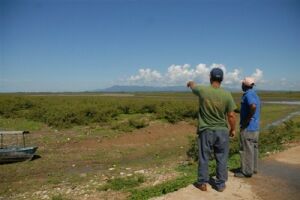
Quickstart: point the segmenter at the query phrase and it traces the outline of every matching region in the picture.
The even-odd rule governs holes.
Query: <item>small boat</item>
[[[0,162],[1,164],[5,163],[20,162],[18,161],[30,160],[33,158],[38,147],[26,147],[25,142],[25,134],[27,134],[30,132],[26,131],[0,131],[1,142],[0,153]],[[23,146],[12,146],[4,147],[3,142],[4,135],[11,135],[9,136],[16,135],[21,135],[23,139]]]

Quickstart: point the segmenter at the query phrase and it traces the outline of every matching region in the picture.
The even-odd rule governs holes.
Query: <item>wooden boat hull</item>
[[[35,154],[36,151],[38,147],[24,147],[22,148],[6,148],[0,149],[0,162],[1,164],[5,163],[9,163],[22,161],[27,160],[31,160]]]

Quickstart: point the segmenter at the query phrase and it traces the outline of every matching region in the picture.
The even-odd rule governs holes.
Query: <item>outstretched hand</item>
[[[195,83],[194,81],[190,81],[187,83],[187,87],[192,89],[193,88],[194,88],[196,84]]]

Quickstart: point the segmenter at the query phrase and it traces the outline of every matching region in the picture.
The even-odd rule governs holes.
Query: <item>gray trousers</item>
[[[209,173],[208,169],[210,157],[213,151],[215,157],[217,166],[216,169],[216,178],[215,183],[217,188],[223,188],[228,178],[227,164],[229,149],[229,135],[228,131],[224,130],[206,130],[199,133],[198,134],[199,157],[198,170],[198,181],[197,179],[198,184],[209,183]]]
[[[246,175],[251,176],[255,170],[256,171],[257,171],[258,153],[259,155],[258,148],[258,144],[259,132],[252,132],[246,131],[245,129],[240,131],[240,146],[241,166],[241,172]]]

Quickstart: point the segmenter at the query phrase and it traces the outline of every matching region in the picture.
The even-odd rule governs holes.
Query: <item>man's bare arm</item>
[[[234,137],[235,135],[236,119],[236,115],[234,111],[227,113],[227,116],[230,127],[230,129],[229,133],[230,137]]]
[[[250,107],[250,111],[246,119],[246,121],[245,119],[242,123],[242,127],[241,128],[243,129],[247,127],[251,120],[251,119],[255,113],[256,109],[256,105],[254,104],[252,104],[248,107]]]

